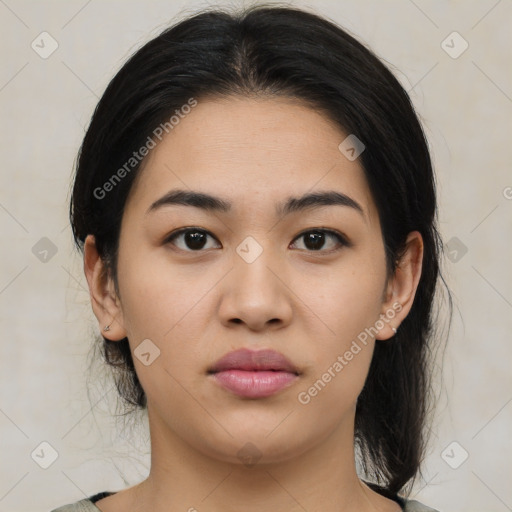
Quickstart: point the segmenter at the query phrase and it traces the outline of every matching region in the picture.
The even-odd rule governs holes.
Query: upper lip
[[[270,349],[265,349],[256,351],[243,348],[228,353],[218,360],[213,366],[209,368],[208,373],[214,373],[227,370],[235,369],[249,371],[267,370],[282,371],[299,374],[297,369],[285,356],[278,352]]]

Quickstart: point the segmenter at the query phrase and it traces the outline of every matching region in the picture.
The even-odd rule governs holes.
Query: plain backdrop
[[[93,110],[106,85],[128,56],[170,23],[212,3],[190,1],[92,0],[50,1],[0,0],[1,63],[0,70],[1,165],[0,192],[0,324],[2,339],[0,365],[0,512],[45,511],[104,490],[119,490],[145,479],[150,464],[146,417],[115,420],[116,391],[98,366],[88,370],[88,355],[98,330],[91,308],[80,256],[73,248],[67,213],[74,159]],[[455,1],[434,0],[350,1],[321,0],[293,3],[332,18],[369,45],[392,69],[411,96],[423,123],[431,146],[438,180],[440,229],[448,251],[444,271],[456,301],[453,324],[444,358],[443,380],[437,375],[440,397],[423,477],[412,492],[415,498],[444,512],[512,510],[511,372],[512,284],[512,200],[511,147],[512,82],[510,61],[512,5],[509,0]]]

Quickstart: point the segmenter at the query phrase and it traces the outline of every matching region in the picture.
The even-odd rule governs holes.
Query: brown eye
[[[170,243],[182,250],[192,252],[211,248],[213,247],[207,247],[208,239],[209,238],[215,239],[210,233],[204,230],[196,228],[183,228],[172,234],[166,239],[166,243]],[[178,244],[174,242],[178,240]]]
[[[338,248],[349,245],[346,239],[340,233],[331,230],[315,229],[316,230],[311,230],[301,233],[295,240],[303,239],[304,243],[305,249],[309,251],[314,251],[330,252]],[[325,248],[326,242],[328,242],[331,241],[326,249]]]

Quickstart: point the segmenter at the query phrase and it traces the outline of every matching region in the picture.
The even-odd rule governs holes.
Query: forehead
[[[349,161],[337,147],[348,135],[322,113],[296,100],[284,98],[256,98],[226,97],[202,100],[170,130],[147,156],[130,193],[126,208],[147,209],[153,202],[173,188],[196,190],[227,199],[232,204],[231,213],[236,215],[243,209],[247,211],[275,210],[274,205],[282,202],[285,197],[302,195],[317,190],[335,190],[351,197],[361,205],[370,223],[377,213],[359,160]]]

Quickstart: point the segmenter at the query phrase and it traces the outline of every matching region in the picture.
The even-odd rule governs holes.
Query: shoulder
[[[98,509],[91,500],[87,498],[71,504],[64,505],[58,508],[51,511],[52,512],[98,512]]]
[[[406,500],[404,510],[404,512],[439,512],[437,510],[427,506],[415,500]]]

